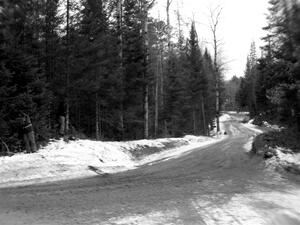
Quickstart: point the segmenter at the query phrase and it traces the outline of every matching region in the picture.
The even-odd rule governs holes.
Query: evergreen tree
[[[141,22],[142,16],[142,9],[137,1],[129,0],[124,0],[124,21],[123,19],[124,40],[123,46],[124,46],[123,54],[124,64],[124,91],[125,95],[124,100],[124,109],[125,113],[124,118],[125,133],[128,135],[124,138],[142,138],[141,134],[143,134],[143,114],[144,110],[143,106],[144,86],[145,82],[144,77],[145,66],[144,61],[145,57],[144,46],[144,41],[142,37],[143,26]]]
[[[206,48],[204,53],[203,60],[203,64],[205,73],[207,77],[208,83],[208,89],[206,99],[205,97],[206,103],[206,108],[207,114],[206,112],[207,120],[207,124],[209,124],[211,129],[215,126],[216,110],[215,102],[216,102],[215,80],[215,72],[212,58],[207,49]]]
[[[191,113],[192,111],[193,130],[194,134],[207,134],[207,128],[205,106],[204,97],[208,96],[207,95],[207,78],[203,68],[203,63],[202,54],[199,47],[197,33],[195,28],[195,24],[193,21],[191,28],[189,41],[188,58],[190,70],[189,73],[189,83],[190,97]]]
[[[242,81],[240,90],[238,95],[240,100],[240,105],[244,104],[243,99],[246,95],[247,102],[246,104],[250,110],[252,117],[258,114],[264,114],[287,124],[294,124],[297,120],[298,128],[300,127],[299,104],[299,75],[299,59],[298,55],[299,43],[299,29],[297,24],[299,24],[299,2],[294,0],[290,1],[282,0],[269,0],[270,5],[268,18],[268,26],[264,28],[268,33],[264,39],[267,43],[263,48],[263,56],[259,59],[253,73],[252,55],[248,60],[245,79]],[[250,74],[256,74],[255,76]]]
[[[74,99],[80,99],[82,93],[89,97],[88,105],[86,101],[80,107],[84,106],[84,109],[81,114],[85,114],[85,120],[93,121],[86,132],[91,133],[98,139],[107,135],[100,127],[108,125],[102,123],[106,121],[105,115],[109,105],[114,103],[111,95],[116,94],[116,84],[112,80],[116,73],[111,68],[113,64],[113,57],[116,52],[116,49],[112,47],[112,41],[114,40],[108,27],[108,20],[104,8],[104,3],[101,1],[88,0],[83,2],[83,8],[82,13],[83,17],[80,24],[80,28],[78,38],[78,52],[76,58],[78,62],[78,69],[75,75],[76,80],[72,89],[73,95],[78,96]],[[87,107],[92,113],[86,114]],[[90,128],[94,126],[94,130]],[[78,86],[80,91],[78,93]],[[112,89],[115,91],[111,93]]]
[[[16,1],[13,3],[9,2],[5,2],[1,16],[1,48],[0,54],[1,64],[1,95],[0,99],[2,99],[1,110],[2,126],[6,128],[2,135],[4,139],[9,140],[10,147],[17,148],[16,143],[19,142],[15,135],[18,131],[18,114],[23,112],[29,114],[32,121],[36,132],[38,141],[46,140],[49,135],[49,125],[48,127],[49,112],[47,109],[47,104],[50,95],[45,78],[45,72],[41,66],[42,62],[40,56],[41,42],[39,38],[41,33],[40,23],[38,25],[36,19],[41,14],[40,5],[36,5],[36,2],[32,1],[25,3],[21,1]]]
[[[252,42],[251,45],[249,56],[248,55],[247,60],[245,72],[245,76],[241,83],[240,91],[237,95],[237,99],[241,108],[246,107],[249,112],[250,112],[250,116],[253,117],[257,114],[256,91],[257,75],[257,62],[255,44],[256,43]]]
[[[225,111],[236,111],[238,110],[238,106],[236,102],[236,95],[240,85],[241,79],[235,76],[230,79],[230,80],[225,82],[225,92],[226,97],[225,101],[224,106]]]

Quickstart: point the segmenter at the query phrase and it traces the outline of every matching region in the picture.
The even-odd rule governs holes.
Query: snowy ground
[[[271,149],[276,153],[275,157],[272,158],[266,161],[267,164],[272,167],[282,167],[296,173],[300,173],[300,153],[295,154],[292,150],[287,149],[279,147],[274,148],[276,149]],[[253,120],[251,120],[247,123],[246,123],[242,125],[254,131],[258,134],[260,134],[264,132],[257,126],[253,124]],[[263,125],[263,126],[271,129],[280,131],[280,130],[284,128],[277,125],[272,125],[265,121],[264,120]],[[254,138],[253,137],[249,138],[249,142],[245,144],[244,149],[247,151],[251,151]]]
[[[123,142],[108,142],[85,140],[70,141],[69,144],[62,140],[53,140],[47,146],[32,154],[17,154],[11,157],[0,157],[0,187],[24,185],[54,181],[77,178],[81,177],[94,176],[96,173],[101,174],[114,173],[132,169],[145,164],[152,164],[158,161],[162,161],[181,156],[187,153],[193,149],[215,143],[222,140],[227,136],[221,135],[217,135],[217,137],[213,137],[193,136],[189,135],[182,138],[172,138],[149,140],[142,140]],[[138,159],[133,156],[132,152],[140,149],[155,148],[165,149],[169,142],[175,143],[175,148],[164,150],[160,152],[142,157]],[[223,122],[229,120],[231,117],[225,114],[219,120]]]

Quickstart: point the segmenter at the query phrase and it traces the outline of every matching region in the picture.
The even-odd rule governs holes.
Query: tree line
[[[169,19],[165,21],[149,16],[149,10],[153,7],[154,1],[146,0],[92,0],[72,1],[44,0],[40,1],[2,0],[0,5],[0,134],[2,142],[13,151],[22,151],[22,142],[18,135],[18,117],[21,112],[30,116],[38,143],[46,142],[57,134],[57,115],[59,104],[64,101],[66,107],[66,130],[70,133],[99,140],[125,140],[132,139],[181,136],[185,134],[208,135],[215,125],[215,119],[218,113],[216,106],[216,83],[222,87],[221,71],[207,49],[200,48],[195,23],[191,23],[188,38],[184,37],[180,21],[180,14],[178,9],[178,27],[171,26]],[[222,98],[217,104],[222,105]],[[167,1],[169,7],[172,1]],[[169,18],[169,8],[167,14]]]
[[[267,18],[268,24],[264,29],[267,34],[263,39],[266,43],[262,48],[262,53],[260,57],[256,56],[255,46],[252,42],[250,53],[248,57],[245,73],[245,77],[241,79],[240,88],[237,94],[237,99],[239,106],[250,111],[251,117],[261,117],[268,118],[273,121],[295,128],[300,132],[300,25],[300,3],[296,0],[269,0],[269,12]]]

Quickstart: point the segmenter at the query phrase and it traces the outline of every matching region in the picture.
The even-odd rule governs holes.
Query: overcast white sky
[[[218,33],[218,37],[224,43],[222,49],[222,59],[226,64],[224,74],[226,79],[230,79],[233,75],[243,76],[246,62],[247,55],[249,52],[251,42],[255,40],[257,47],[257,54],[260,55],[260,51],[258,47],[262,44],[260,38],[264,36],[264,33],[262,29],[266,24],[266,17],[268,5],[268,0],[173,0],[171,9],[170,10],[172,21],[172,26],[176,27],[177,23],[175,17],[175,10],[179,9],[185,22],[190,24],[193,17],[197,23],[197,31],[201,46],[211,48],[212,35],[209,29],[209,9],[214,8],[219,5],[223,8],[220,21]],[[161,19],[166,20],[165,8],[167,0],[156,0],[156,4],[151,13],[156,18],[159,14]]]

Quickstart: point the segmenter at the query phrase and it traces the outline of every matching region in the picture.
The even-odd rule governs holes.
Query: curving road
[[[221,142],[203,148],[195,149],[182,157],[141,167],[135,170],[117,174],[43,185],[22,187],[10,189],[0,189],[0,225],[16,225],[23,224],[42,225],[55,224],[64,225],[87,224],[91,225],[128,224],[209,224],[250,224],[257,225],[262,224],[279,225],[300,224],[300,181],[299,177],[277,171],[260,158],[247,153],[243,147],[255,133],[234,120],[224,123],[229,137]]]

